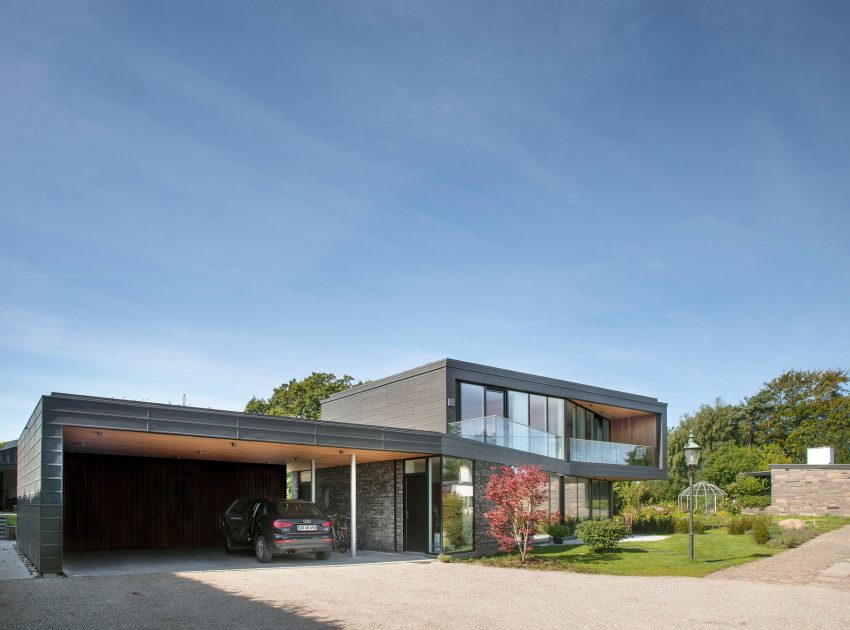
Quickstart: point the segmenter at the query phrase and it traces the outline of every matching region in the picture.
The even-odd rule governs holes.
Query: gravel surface
[[[112,577],[54,578],[0,582],[0,625],[4,628],[168,628],[270,627],[289,628],[476,628],[589,626],[594,627],[660,628],[661,618],[675,618],[675,627],[708,628],[735,626],[750,628],[850,628],[850,599],[845,592],[819,586],[772,584],[720,579],[621,577],[497,568],[474,565],[429,562],[312,568],[230,571]]]

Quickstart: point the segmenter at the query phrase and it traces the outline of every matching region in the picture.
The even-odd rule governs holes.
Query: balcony
[[[655,466],[655,448],[651,446],[570,438],[570,461],[575,462],[639,466]]]
[[[495,415],[449,423],[448,428],[448,434],[464,438],[555,458],[564,458],[564,438],[532,428],[526,425],[514,422],[506,418]]]
[[[449,423],[447,433],[458,437],[565,460],[564,439],[553,434],[535,429],[500,416],[495,415]],[[655,448],[651,446],[570,438],[570,461],[574,462],[637,466],[655,466]]]

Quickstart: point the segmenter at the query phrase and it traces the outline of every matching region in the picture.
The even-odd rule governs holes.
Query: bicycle
[[[333,539],[334,541],[332,547],[344,554],[349,548],[349,520],[347,516],[340,514],[329,515],[332,525]]]

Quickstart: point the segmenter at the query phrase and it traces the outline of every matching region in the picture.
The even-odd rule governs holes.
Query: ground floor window
[[[445,457],[442,463],[442,543],[440,553],[453,553],[469,551],[473,551],[474,490],[473,481],[473,461],[468,459]]]
[[[592,518],[595,520],[605,519],[610,517],[610,506],[611,482],[596,480],[591,481],[592,507]]]
[[[568,524],[589,519],[604,519],[610,517],[611,497],[611,481],[594,480],[578,477],[564,476],[563,517]]]

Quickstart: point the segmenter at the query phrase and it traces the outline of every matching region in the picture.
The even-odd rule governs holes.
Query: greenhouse
[[[678,496],[678,501],[679,509],[686,511],[690,511],[691,497],[693,497],[695,511],[701,511],[706,514],[717,512],[718,502],[722,500],[726,495],[724,491],[714,485],[704,481],[700,481],[680,492]]]

